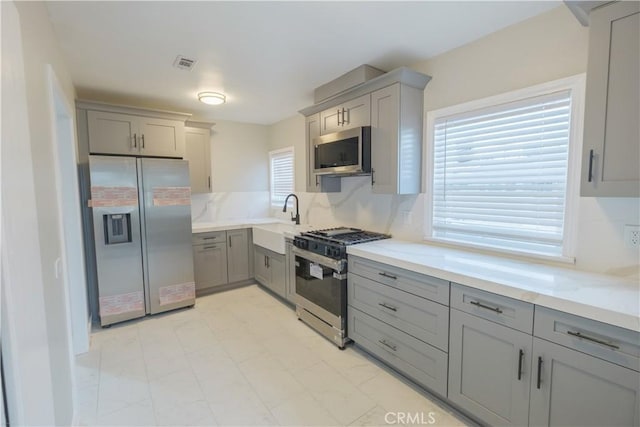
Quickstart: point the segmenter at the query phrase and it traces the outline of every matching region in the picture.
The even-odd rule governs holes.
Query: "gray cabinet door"
[[[184,154],[184,123],[179,121],[155,118],[143,117],[139,117],[139,130],[142,135],[140,145],[140,154],[148,156],[173,157],[183,158]]]
[[[210,142],[210,130],[202,128],[185,127],[185,152],[184,159],[189,162],[189,170],[190,176],[191,192],[195,194],[200,193],[211,193],[211,165]]]
[[[267,264],[268,260],[268,256],[266,250],[258,246],[254,246],[254,276],[256,280],[261,284],[265,286],[270,287],[270,271]]]
[[[532,370],[530,426],[636,426],[640,424],[640,373],[623,367],[535,337]],[[538,360],[542,361],[538,369]],[[541,378],[538,384],[538,374]]]
[[[640,196],[640,128],[637,121],[640,116],[640,25],[640,3],[636,1],[622,1],[596,9],[591,14],[587,83],[581,191],[581,196]]]
[[[212,244],[197,245],[193,246],[194,260],[194,272],[195,276],[196,290],[202,290],[223,285],[227,283],[227,249],[225,243],[210,243]]]
[[[248,280],[250,276],[249,259],[249,250],[248,229],[239,229],[237,230],[231,230],[227,231],[228,273],[228,282],[231,283]]]
[[[397,83],[371,93],[371,115],[372,137],[371,151],[373,193],[399,194],[418,194],[421,189],[422,130],[423,91]]]
[[[293,245],[292,241],[287,241],[286,246],[286,255],[285,259],[286,269],[286,299],[290,302],[295,304],[296,302],[295,278],[296,272],[295,259],[295,255],[293,252]]]
[[[284,298],[286,298],[286,278],[285,257],[282,255],[270,255],[268,258],[268,267],[270,271],[271,279],[269,288],[274,292]]]
[[[341,184],[340,177],[333,177],[319,176],[314,174],[314,155],[315,147],[313,143],[313,138],[320,136],[320,112],[311,116],[306,117],[305,127],[306,143],[307,151],[306,155],[307,163],[307,177],[306,184],[307,192],[315,193],[318,192],[340,192],[341,188]]]
[[[368,94],[343,103],[335,107],[320,112],[320,134],[326,134],[349,129],[361,126],[366,126],[371,123],[371,119],[370,115],[371,109],[370,95]]]
[[[96,111],[87,111],[90,153],[95,154],[112,154],[137,155],[139,151],[140,135],[138,128],[137,117],[124,114]]]
[[[449,399],[478,418],[491,425],[528,425],[529,396],[531,377],[532,336],[451,308],[449,359],[449,380],[448,395]]]

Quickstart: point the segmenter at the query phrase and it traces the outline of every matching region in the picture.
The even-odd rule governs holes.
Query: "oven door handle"
[[[327,257],[308,251],[298,248],[294,246],[292,250],[294,254],[314,263],[330,268],[336,272],[341,273],[345,270],[346,264],[346,260],[338,260]]]

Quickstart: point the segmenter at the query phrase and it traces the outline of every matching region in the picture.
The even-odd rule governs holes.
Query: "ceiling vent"
[[[174,67],[181,69],[190,71],[195,65],[197,61],[193,59],[187,58],[181,55],[178,55],[175,60],[173,64]]]

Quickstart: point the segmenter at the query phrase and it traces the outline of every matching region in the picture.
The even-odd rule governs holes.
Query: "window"
[[[428,123],[431,140],[432,178],[428,185],[431,195],[426,238],[458,244],[560,259],[572,257],[571,221],[567,220],[573,212],[574,186],[578,179],[573,178],[573,170],[579,170],[577,153],[580,149],[582,102],[584,87],[584,76],[580,76],[429,113]]]
[[[272,206],[282,208],[287,195],[294,191],[294,150],[292,146],[287,148],[269,152],[270,166],[270,197]]]

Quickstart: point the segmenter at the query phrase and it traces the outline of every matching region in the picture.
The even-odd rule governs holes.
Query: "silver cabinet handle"
[[[319,176],[317,175],[315,175],[316,187],[319,186]]]
[[[397,279],[397,277],[388,273],[384,272],[379,272],[379,275],[395,280]]]
[[[231,236],[228,236],[229,247],[231,248],[232,247],[232,243]]]
[[[141,134],[141,146],[143,150],[145,147],[145,141],[144,134]]]
[[[588,182],[592,182],[593,176],[593,165],[594,155],[594,151],[595,150],[591,149],[589,154],[589,158],[588,177]]]
[[[568,334],[575,337],[602,345],[603,345],[612,349],[618,350],[619,346],[610,343],[602,340],[584,335],[583,334],[579,332],[567,331],[567,335]]]
[[[204,245],[203,250],[213,249],[216,249],[217,247],[217,245],[212,245],[214,246],[205,246]]]
[[[381,344],[395,352],[396,350],[397,352],[397,346],[394,345],[389,343],[384,339],[377,341]]]
[[[502,314],[503,312],[500,308],[496,307],[491,307],[483,304],[477,301],[469,301],[469,303],[478,307],[492,311],[493,311],[499,314]]]
[[[211,176],[209,176],[208,179],[208,187],[211,191]]]
[[[337,112],[337,121],[338,126],[341,126],[343,123],[343,121],[341,121],[341,112],[339,109]]]
[[[385,303],[378,303],[378,305],[386,309],[390,310],[394,312],[397,312],[397,308],[389,305]]]
[[[133,139],[133,148],[137,148],[137,136],[134,132]]]
[[[201,239],[206,240],[211,240],[219,238],[216,236],[212,236],[214,237],[204,237]]]
[[[371,172],[371,184],[372,186],[375,184],[374,173],[375,175],[375,171],[372,167]]]
[[[343,110],[342,116],[343,114],[343,124],[350,124],[350,109],[344,109],[343,107],[342,112]],[[345,111],[347,114],[347,118],[345,122],[344,116],[345,118]]]

